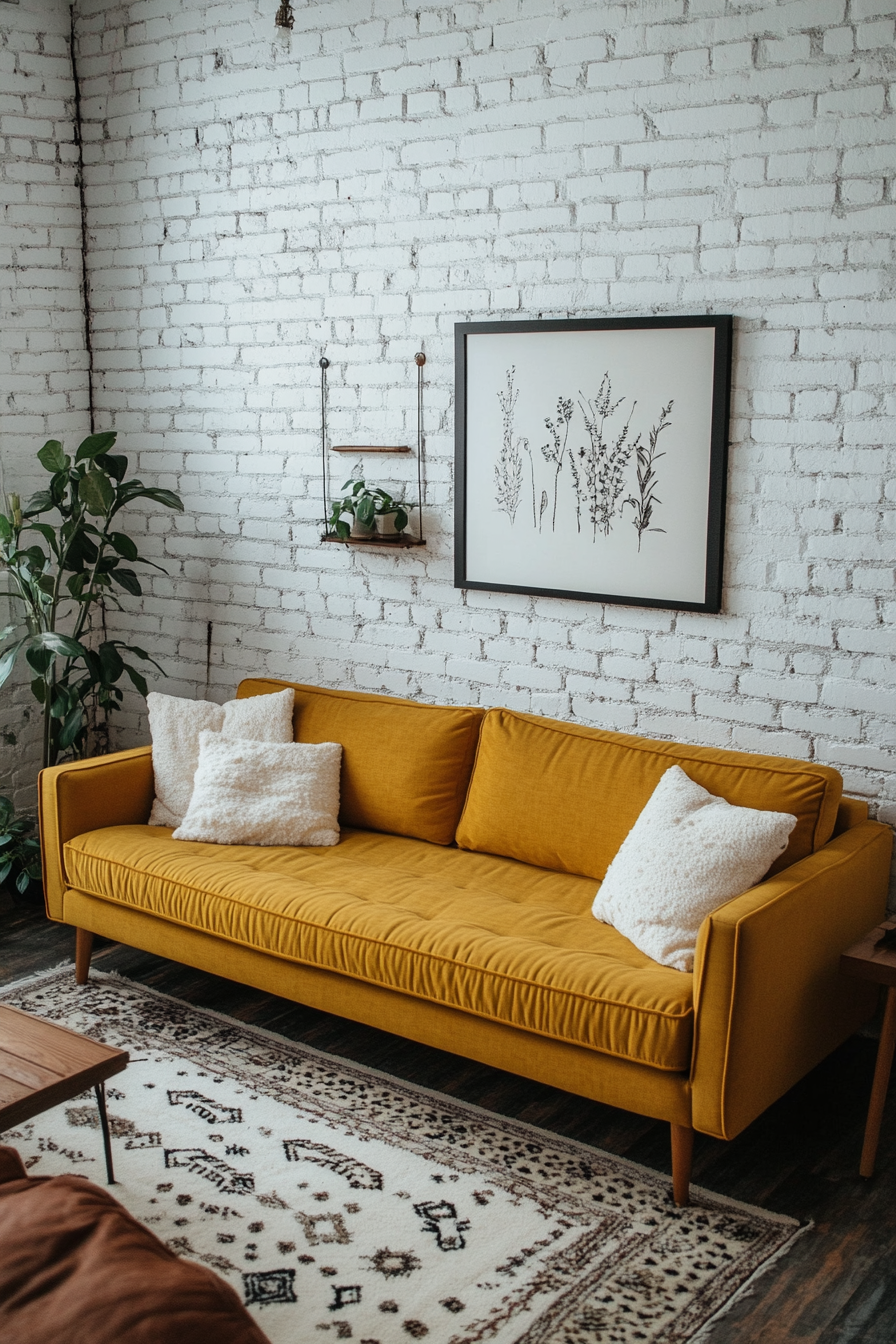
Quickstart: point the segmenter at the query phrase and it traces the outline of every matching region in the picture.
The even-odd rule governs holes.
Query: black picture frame
[[[455,328],[455,587],[637,606],[716,613],[721,610],[733,322],[731,314],[456,323]]]

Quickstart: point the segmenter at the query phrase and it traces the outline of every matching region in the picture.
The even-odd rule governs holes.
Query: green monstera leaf
[[[80,480],[78,490],[79,498],[88,512],[95,516],[106,516],[110,511],[115,500],[115,489],[108,477],[99,470],[89,470]]]
[[[0,595],[13,599],[16,622],[0,632],[0,686],[7,681],[21,656],[29,667],[31,692],[43,715],[43,763],[50,766],[63,754],[83,756],[96,741],[97,716],[119,708],[124,699],[123,682],[145,694],[148,686],[142,671],[126,660],[126,654],[145,666],[158,666],[145,651],[116,640],[97,640],[105,622],[97,619],[98,607],[123,607],[129,598],[142,595],[139,567],[162,568],[143,555],[121,521],[122,512],[132,502],[143,501],[181,512],[184,504],[174,491],[128,478],[128,457],[112,451],[118,435],[108,431],[88,435],[79,445],[73,462],[58,439],[48,439],[37,452],[38,463],[49,475],[47,487],[33,495],[23,509],[15,493],[0,501],[0,570],[4,571]]]
[[[49,471],[56,472],[66,470],[70,464],[70,459],[64,452],[61,442],[51,439],[44,444],[37,454],[39,462]]]

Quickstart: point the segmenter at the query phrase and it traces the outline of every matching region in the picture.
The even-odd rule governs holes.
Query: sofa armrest
[[[65,764],[42,770],[38,782],[40,830],[45,901],[48,917],[63,920],[63,896],[67,884],[64,867],[63,847],[67,841],[82,833],[108,826],[147,823],[154,799],[154,782],[151,747],[147,746],[113,754]]]
[[[719,908],[704,921],[698,942],[695,969],[695,1036],[691,1079],[694,1128],[727,1139],[736,1135],[862,1024],[873,1013],[878,989],[840,975],[839,954],[882,919],[885,910],[893,835],[890,828],[872,820],[857,824],[816,852]]]

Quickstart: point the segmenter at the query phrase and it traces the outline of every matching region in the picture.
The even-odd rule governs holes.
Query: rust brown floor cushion
[[[171,1344],[182,1340],[194,1344],[270,1344],[228,1285],[207,1268],[179,1259],[104,1190],[77,1176],[29,1178],[15,1149],[0,1146],[0,1339],[6,1344]]]

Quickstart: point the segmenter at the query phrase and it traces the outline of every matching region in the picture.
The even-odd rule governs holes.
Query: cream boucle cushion
[[[789,814],[734,806],[692,781],[678,765],[666,771],[612,862],[591,908],[595,917],[613,926],[647,955],[662,964],[683,971],[692,971],[699,928],[704,918],[722,904],[756,884],[786,847],[797,818]]]
[[[155,798],[149,820],[149,825],[177,827],[182,821],[189,806],[199,754],[199,734],[204,731],[218,732],[228,739],[245,738],[278,743],[292,742],[294,691],[290,688],[277,693],[230,701],[223,705],[202,700],[195,701],[153,692],[147,696],[150,728],[153,746],[153,766],[155,781]]]
[[[274,744],[243,739],[230,740],[215,732],[203,731],[199,736],[199,760],[195,775],[193,793],[185,819],[172,835],[174,840],[191,840],[225,844],[330,846],[339,843],[338,819],[342,746],[334,743],[308,744],[304,743]]]

